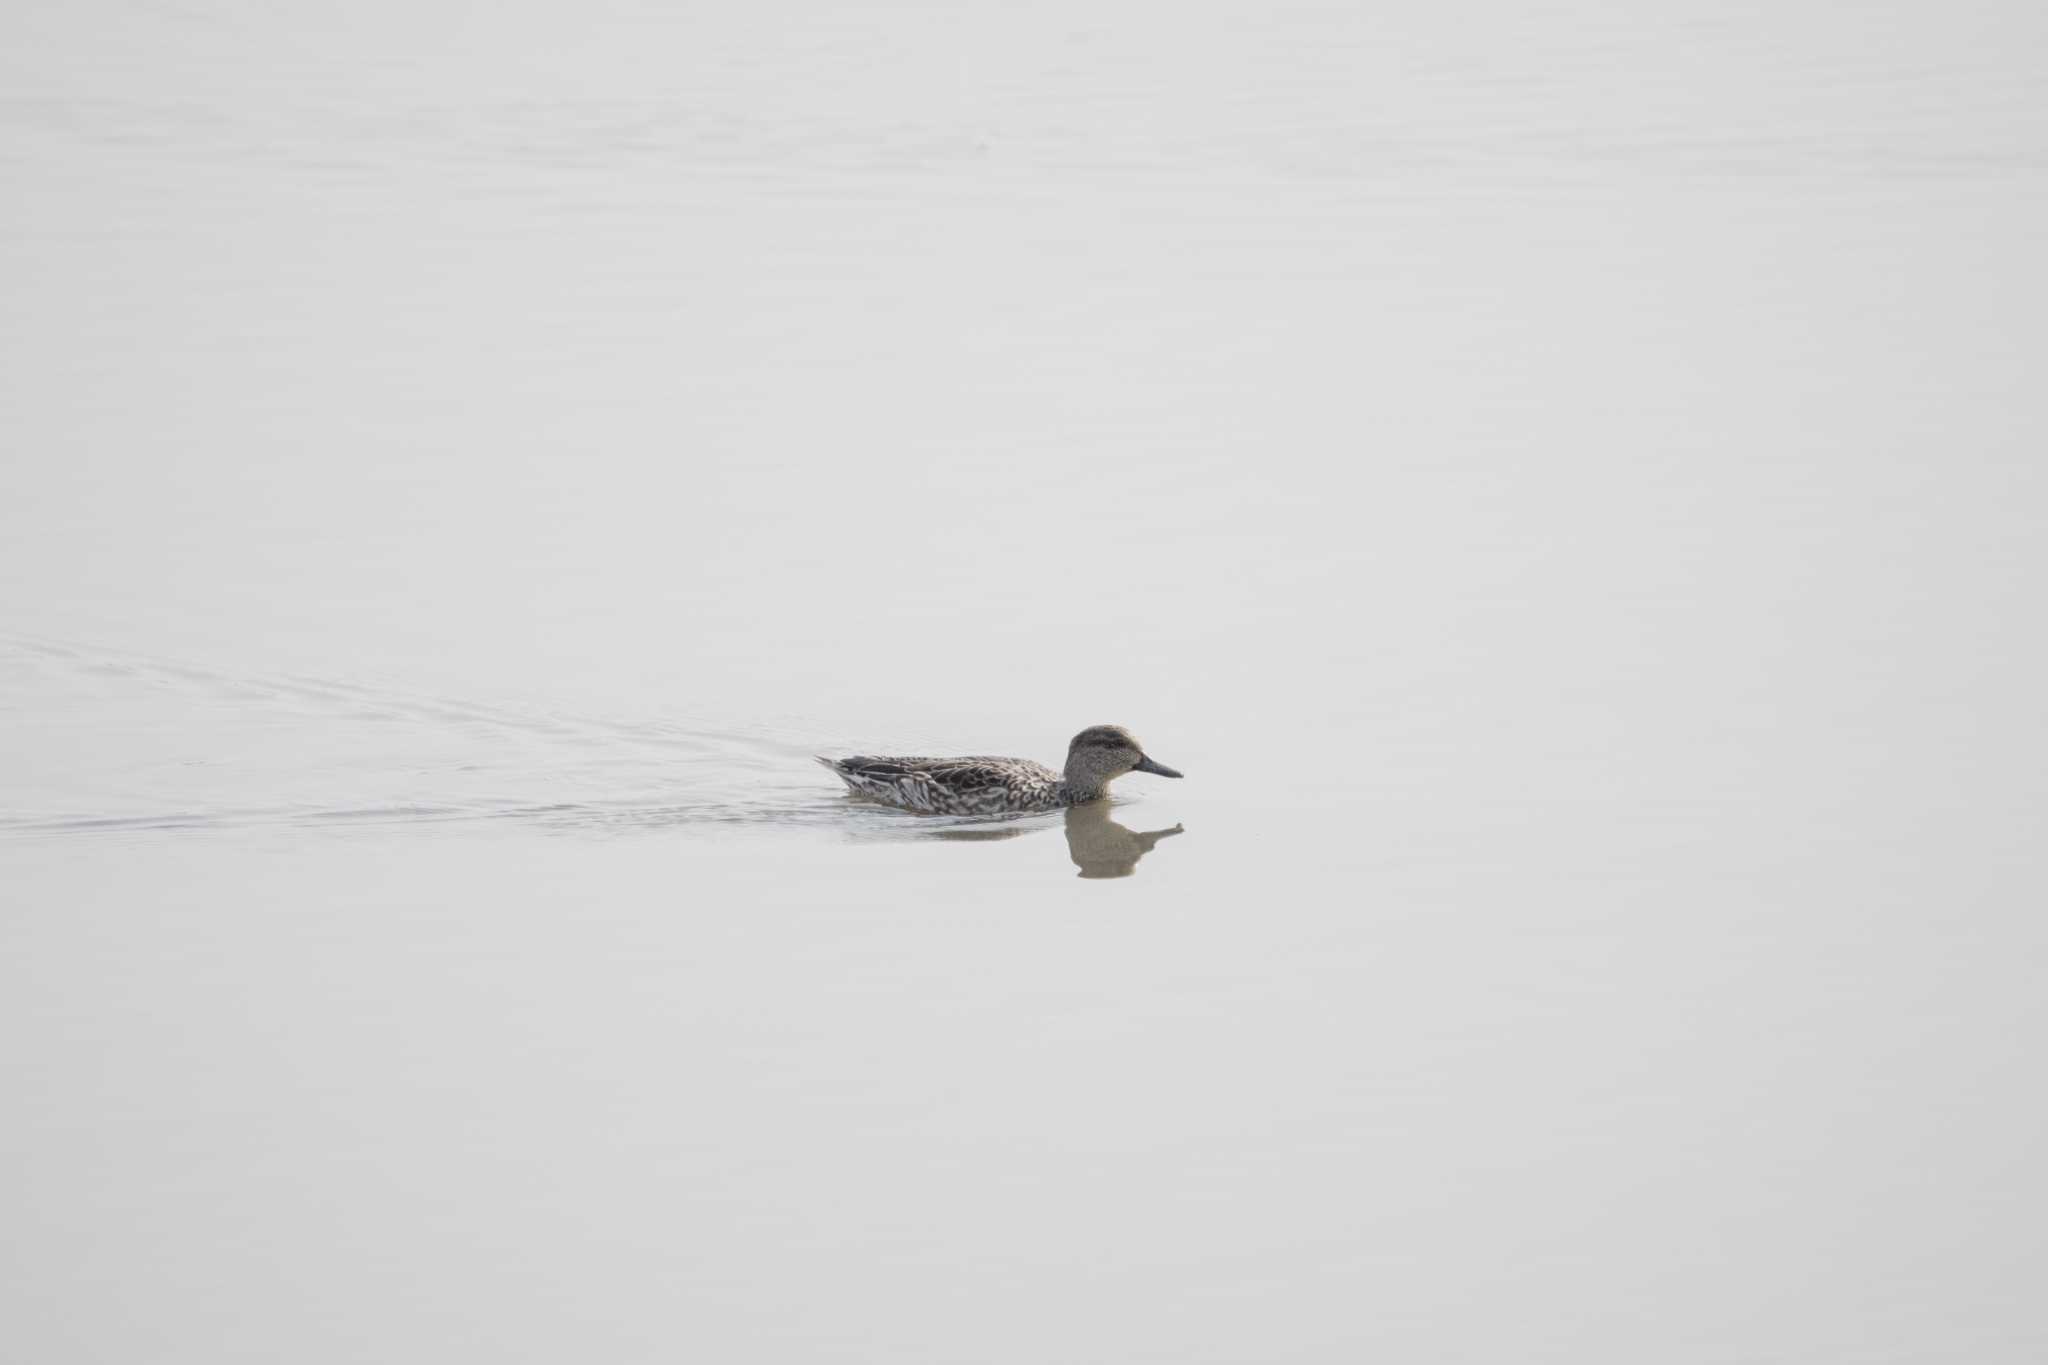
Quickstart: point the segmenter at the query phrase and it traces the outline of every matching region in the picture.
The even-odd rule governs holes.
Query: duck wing
[[[854,790],[915,809],[934,810],[981,806],[997,809],[1021,792],[1057,782],[1059,775],[1033,761],[985,756],[946,758],[914,756],[857,756],[835,760],[820,758]]]
[[[925,775],[950,785],[966,787],[997,785],[1018,777],[1034,780],[1057,780],[1058,774],[1033,761],[989,756],[942,757],[858,755],[842,759],[820,758],[820,762],[844,775],[888,779],[917,775]]]

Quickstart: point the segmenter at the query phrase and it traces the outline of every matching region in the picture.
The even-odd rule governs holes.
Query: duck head
[[[1083,730],[1071,741],[1064,771],[1065,781],[1078,800],[1090,800],[1102,795],[1110,781],[1128,772],[1144,772],[1169,778],[1180,778],[1182,774],[1147,757],[1135,737],[1121,726],[1102,725]]]

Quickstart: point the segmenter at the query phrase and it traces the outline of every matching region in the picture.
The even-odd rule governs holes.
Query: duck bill
[[[1148,757],[1142,756],[1132,770],[1175,779],[1181,778],[1183,774],[1178,771],[1160,764]]]

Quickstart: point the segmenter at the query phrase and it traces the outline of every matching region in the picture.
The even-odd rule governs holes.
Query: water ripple
[[[853,746],[836,737],[768,728],[720,728],[663,717],[617,719],[539,707],[488,703],[329,678],[234,671],[63,641],[0,635],[0,708],[34,719],[22,732],[23,761],[0,788],[0,839],[285,827],[315,830],[506,821],[555,832],[617,832],[715,828],[810,828],[858,838],[922,836],[952,824],[851,799],[816,775],[812,753]]]

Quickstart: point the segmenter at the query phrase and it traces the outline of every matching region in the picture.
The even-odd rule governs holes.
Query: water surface
[[[26,4],[0,22],[5,499],[0,499],[0,951],[1,1342],[23,1360],[1017,1360],[2034,1361],[2043,1355],[2043,889],[2041,317],[2048,314],[2048,31],[2025,5],[1518,7],[934,7],[353,6],[326,16],[207,3],[165,9]],[[1095,723],[1125,723],[1187,780],[1126,779],[1111,807],[987,824],[919,818],[846,799],[812,753],[1009,753],[1051,762]]]

